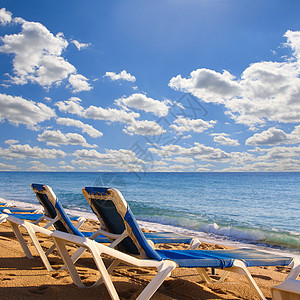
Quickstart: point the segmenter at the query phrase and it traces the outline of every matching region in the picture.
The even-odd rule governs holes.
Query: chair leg
[[[90,243],[89,248],[92,254],[96,265],[101,274],[101,276],[103,279],[103,281],[109,293],[111,298],[114,300],[119,300],[119,297],[111,279],[107,269],[106,268],[101,257],[101,254],[97,248],[94,244]]]
[[[82,283],[82,281],[76,269],[68,252],[66,248],[66,241],[65,243],[62,239],[56,238],[53,237],[55,244],[59,251],[61,257],[71,276],[73,280],[75,285],[81,288],[87,287]]]
[[[108,274],[111,274],[115,268],[119,265],[121,261],[120,261],[117,259],[115,259],[107,269]],[[103,278],[102,277],[92,286],[100,286],[103,282]]]
[[[19,226],[18,224],[13,223],[9,221],[10,224],[16,237],[20,244],[26,256],[30,259],[34,259],[34,258],[31,253],[23,236],[20,231]]]
[[[22,226],[25,227],[35,247],[38,252],[43,263],[48,271],[55,271],[51,266],[51,265],[47,257],[38,240],[32,227],[23,224]]]
[[[237,273],[245,276],[247,279],[249,283],[254,289],[258,297],[262,300],[266,300],[262,292],[254,280],[252,276],[246,266],[243,262],[239,260],[235,260],[232,267],[229,269],[227,270],[229,271]]]
[[[79,247],[71,257],[71,259],[74,265],[77,261],[86,250],[85,248],[81,247]],[[66,265],[62,266],[59,270],[63,270],[67,267],[65,266]]]
[[[229,273],[228,271],[224,271],[222,275],[219,280],[213,280],[207,273],[205,269],[201,268],[197,268],[197,270],[202,279],[207,283],[213,284],[220,283],[221,283],[228,277]]]
[[[137,300],[147,300],[151,298],[151,297],[161,285],[164,281],[176,267],[175,263],[171,261],[164,261],[158,268],[158,272],[156,275],[146,287],[138,297]]]

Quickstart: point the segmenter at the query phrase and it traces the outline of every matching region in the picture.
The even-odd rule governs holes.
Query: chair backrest
[[[44,208],[45,216],[50,217],[48,218],[54,219],[58,216],[58,219],[53,225],[57,230],[73,234],[80,236],[84,236],[73,224],[70,219],[65,212],[62,206],[58,200],[57,197],[53,191],[52,188],[46,185],[38,184],[32,184],[31,186],[37,198],[40,203]]]
[[[117,246],[119,250],[128,253],[145,257],[161,260],[161,257],[152,248],[148,243],[126,201],[120,191],[114,188],[100,187],[85,187],[82,191],[89,204],[101,223],[105,225],[107,231],[114,234],[122,234],[126,229],[129,236],[127,237]]]

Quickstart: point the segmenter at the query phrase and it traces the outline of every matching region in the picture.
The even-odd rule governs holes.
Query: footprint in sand
[[[49,288],[45,286],[40,286],[42,287],[39,287],[29,290],[29,293],[39,295],[45,294],[47,291],[45,291]]]
[[[252,275],[252,277],[258,278],[266,280],[272,280],[272,278],[268,276],[262,275],[254,275],[256,274]]]
[[[278,266],[277,268],[276,266],[276,271],[278,271],[284,273],[289,273],[290,271],[285,267]]]
[[[149,271],[137,269],[128,269],[129,272],[132,272],[139,275],[149,274],[151,272]]]
[[[138,290],[136,289],[128,289],[130,290],[122,291],[119,293],[121,299],[132,299],[135,294],[136,294]]]

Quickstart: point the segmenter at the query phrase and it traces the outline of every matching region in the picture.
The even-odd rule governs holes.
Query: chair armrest
[[[191,242],[190,243],[190,248],[188,249],[192,250],[196,250],[201,243],[198,239],[199,238],[193,238]]]
[[[87,219],[83,217],[79,217],[77,220],[78,222],[75,227],[78,229],[83,225],[86,220]]]

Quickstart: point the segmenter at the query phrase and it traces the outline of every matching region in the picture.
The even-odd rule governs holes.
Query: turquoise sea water
[[[165,224],[175,228],[187,229],[199,234],[226,240],[232,240],[255,245],[265,245],[272,248],[284,249],[300,253],[300,224],[299,220],[300,210],[300,173],[146,173],[109,173],[29,172],[0,172],[0,197],[9,200],[37,204],[37,200],[30,187],[30,183],[41,183],[50,185],[65,208],[76,210],[80,212],[91,212],[89,207],[81,192],[81,188],[85,186],[105,186],[116,187],[122,192],[138,220],[156,223],[159,229],[159,224]]]

